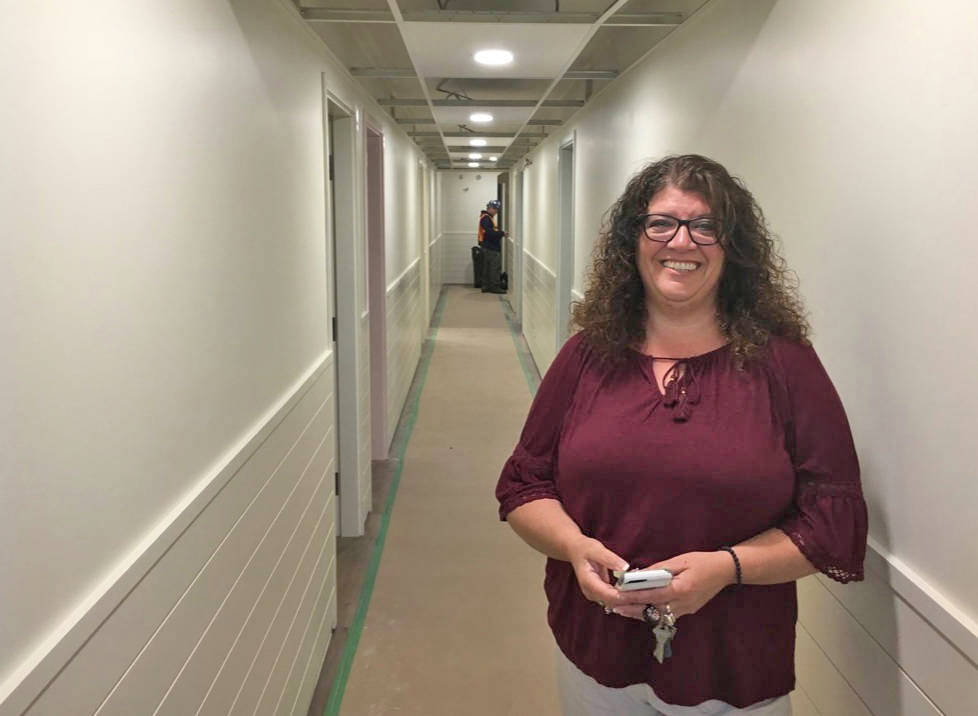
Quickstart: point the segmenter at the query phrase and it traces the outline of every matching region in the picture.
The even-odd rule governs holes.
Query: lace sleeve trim
[[[858,483],[804,482],[799,485],[795,511],[788,517],[780,527],[808,560],[821,572],[841,583],[860,581],[864,578],[863,560],[865,555],[866,506]],[[834,549],[833,540],[840,542],[838,549]]]
[[[834,558],[821,549],[816,543],[807,541],[801,531],[787,527],[781,528],[798,548],[808,561],[820,571],[834,580],[844,584],[853,581],[862,581],[864,577],[864,570],[861,562],[857,569],[850,569],[834,563]]]

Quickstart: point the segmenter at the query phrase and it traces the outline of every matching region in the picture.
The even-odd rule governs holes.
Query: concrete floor
[[[446,287],[445,302],[419,404],[417,420],[409,440],[382,558],[359,642],[344,691],[341,713],[356,716],[379,714],[549,715],[558,713],[554,681],[554,645],[547,627],[542,587],[544,558],[523,544],[498,517],[493,491],[501,468],[515,444],[532,397],[499,298],[466,287]],[[375,464],[375,507],[364,538],[339,541],[339,622],[309,716],[322,715],[334,682],[361,594],[368,557],[381,525],[381,513],[397,462]]]

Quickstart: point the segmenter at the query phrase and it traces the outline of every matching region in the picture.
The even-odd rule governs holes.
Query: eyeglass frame
[[[718,230],[714,241],[704,242],[697,239],[692,232],[691,223],[697,221],[705,219],[710,219],[716,221],[716,218],[710,215],[703,215],[684,220],[674,216],[658,212],[652,212],[639,215],[635,217],[636,224],[640,226],[643,236],[652,242],[667,244],[673,240],[678,234],[681,229],[685,226],[691,241],[698,246],[712,246],[720,243],[721,234]],[[649,216],[661,216],[678,222],[675,232],[668,239],[652,238],[648,233],[644,223]]]

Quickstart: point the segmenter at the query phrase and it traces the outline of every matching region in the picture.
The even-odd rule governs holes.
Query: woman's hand
[[[643,620],[642,611],[647,604],[656,604],[662,611],[667,603],[675,617],[696,613],[720,591],[736,580],[735,567],[730,555],[723,551],[711,552],[689,552],[643,569],[667,569],[674,575],[670,584],[663,588],[630,592],[616,592],[620,597],[611,604],[619,604],[613,611],[621,616]]]
[[[609,571],[614,570],[626,570],[628,566],[625,560],[609,550],[598,540],[581,535],[567,547],[567,555],[576,575],[581,591],[587,599],[603,606],[611,607],[621,602],[621,594],[609,582]]]

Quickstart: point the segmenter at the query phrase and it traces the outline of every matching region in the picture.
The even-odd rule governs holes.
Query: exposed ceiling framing
[[[604,13],[509,11],[479,10],[446,10],[438,9],[400,12],[404,22],[450,22],[580,24],[596,24]],[[378,9],[344,9],[306,8],[302,12],[306,20],[312,23],[364,23],[397,24],[394,11]],[[637,27],[676,27],[684,21],[683,13],[618,14],[606,23],[613,25]]]
[[[481,154],[479,169],[509,169],[613,81],[704,4],[703,0],[488,0],[295,0],[303,17],[364,88],[412,138],[438,169],[466,167],[471,153]],[[492,69],[477,64],[471,59],[475,51],[489,48],[507,49],[516,56],[513,64]],[[475,111],[488,111],[494,116],[490,124],[474,124],[469,115]]]

